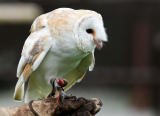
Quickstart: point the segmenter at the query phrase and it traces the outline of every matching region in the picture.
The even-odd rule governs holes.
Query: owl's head
[[[106,42],[107,40],[107,36],[105,32],[105,29],[103,24],[103,20],[101,15],[93,11],[87,10],[79,10],[79,12],[83,12],[84,14],[79,18],[75,24],[75,26],[74,31],[77,43],[78,48],[83,51],[86,52],[92,52],[95,48],[96,46],[99,50],[100,49],[103,47],[103,42]]]
[[[88,10],[76,10],[69,8],[59,8],[57,9],[52,11],[48,13],[42,15],[37,18],[34,22],[31,29],[31,32],[33,32],[43,28],[48,28],[48,26],[53,37],[59,41],[61,40],[62,41],[70,44],[71,43],[78,47],[78,49],[79,49],[84,52],[92,52],[95,48],[96,47],[99,49],[101,49],[104,41],[107,41],[107,36],[104,28],[102,16],[98,13],[94,11]]]

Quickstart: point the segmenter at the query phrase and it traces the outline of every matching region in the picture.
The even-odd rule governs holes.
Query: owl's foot
[[[63,87],[64,87],[69,83],[64,79],[57,79],[57,85],[59,86],[56,87],[58,92],[58,94],[56,98],[58,103],[62,104],[64,99],[68,98],[69,97],[64,91]]]
[[[63,87],[64,87],[68,84],[67,80],[59,78],[59,79],[52,78],[50,82],[53,88],[51,93],[49,94],[48,98],[56,96],[55,95],[56,91],[58,91],[58,95],[56,97],[57,102],[59,103],[63,103],[63,100],[66,99],[71,99],[75,100],[76,98],[76,97],[71,95],[67,95],[64,91]]]
[[[59,91],[57,92],[62,91],[64,91],[63,87],[64,87],[69,83],[64,79],[60,79],[52,78],[50,81],[50,82],[52,86],[52,90],[50,94],[49,94],[47,98],[54,97],[57,90]]]
[[[58,96],[56,97],[57,103],[62,104],[63,104],[63,101],[67,99],[72,100],[77,100],[77,97],[76,96],[68,95],[63,91],[64,92],[60,91],[58,92]]]

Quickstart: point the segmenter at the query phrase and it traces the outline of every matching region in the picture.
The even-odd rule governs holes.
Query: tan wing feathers
[[[24,89],[25,81],[27,81],[31,73],[38,68],[38,67],[44,58],[51,46],[52,40],[52,39],[48,30],[42,29],[37,32],[33,32],[27,39],[24,46],[22,51],[22,55],[20,61],[18,65],[17,71],[17,75],[19,78],[19,79],[16,85],[14,95],[14,99],[17,100],[22,100],[24,95]]]
[[[32,70],[31,68],[31,64],[29,64],[27,63],[23,71],[24,73],[25,82],[27,80]]]
[[[40,56],[41,52],[40,52],[36,54],[33,58],[31,62],[32,63],[27,63],[25,66],[24,70],[21,72],[24,72],[24,76],[25,80],[26,81],[33,70],[32,71],[32,67],[35,62],[38,58]]]
[[[27,80],[32,71],[32,66],[41,53],[41,52],[37,54],[33,57],[33,58],[31,62],[32,63],[28,63],[23,67],[25,68],[21,71],[21,75],[23,71],[24,73],[25,82]]]
[[[17,72],[17,77],[21,77],[20,76],[25,69],[26,65],[26,64],[30,65],[31,69],[32,67],[35,64],[36,60],[43,54],[44,56],[50,47],[51,42],[49,41],[51,41],[51,37],[50,36],[49,31],[47,31],[44,29],[43,29],[41,30],[40,31],[31,33],[31,34],[27,39],[23,48],[22,52],[22,56],[18,65]],[[29,70],[31,71],[33,70]],[[28,74],[30,74],[29,72]]]

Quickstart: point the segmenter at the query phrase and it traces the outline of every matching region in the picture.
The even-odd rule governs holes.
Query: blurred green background
[[[93,72],[88,72],[83,81],[72,88],[69,92],[75,95],[89,98],[96,97],[101,98],[104,104],[103,108],[97,116],[160,116],[160,50],[160,0],[0,0],[0,106],[10,106],[22,104],[13,101],[12,97],[17,79],[16,76],[16,70],[18,62],[20,58],[21,51],[25,40],[29,34],[30,27],[34,19],[39,15],[50,11],[60,7],[68,7],[76,9],[87,9],[94,10],[102,14],[108,36],[109,42],[105,44],[104,48],[100,51],[97,50],[95,55],[96,59],[96,65]]]

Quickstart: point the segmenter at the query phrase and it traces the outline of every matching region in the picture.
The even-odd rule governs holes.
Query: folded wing
[[[85,58],[81,60],[80,64],[73,70],[67,74],[64,78],[68,81],[68,85],[64,88],[65,91],[71,88],[75,83],[80,82],[83,78],[89,67],[89,71],[92,71],[93,70],[95,61],[94,56],[94,50],[92,53],[88,54]]]
[[[25,83],[28,79],[31,73],[36,70],[48,52],[51,46],[52,41],[51,43],[52,38],[51,38],[49,30],[46,29],[48,28],[44,28],[44,29],[39,30],[31,33],[29,37],[26,40],[22,51],[21,58],[18,65],[17,72],[17,77],[19,78],[15,88],[14,97],[15,100],[22,101],[23,99],[24,93],[24,89]]]

